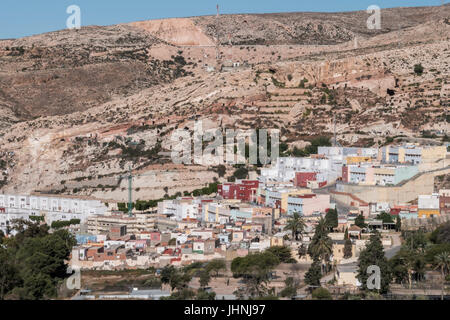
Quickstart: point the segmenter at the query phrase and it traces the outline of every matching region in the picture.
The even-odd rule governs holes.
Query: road
[[[387,259],[389,259],[391,258],[400,250],[401,246],[400,234],[398,233],[394,233],[393,235],[392,233],[393,244],[390,248],[385,250],[385,255]]]

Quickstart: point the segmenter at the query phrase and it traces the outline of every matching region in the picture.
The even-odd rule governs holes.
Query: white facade
[[[315,172],[320,173],[323,179],[329,181],[333,181],[342,176],[342,165],[343,161],[341,156],[337,156],[332,158],[312,158],[282,157],[278,158],[276,163],[271,168],[261,168],[261,177],[263,181],[271,180],[284,182],[294,180],[296,172]]]
[[[191,219],[196,219],[200,218],[199,215],[199,210],[201,206],[201,203],[191,200],[185,200],[187,199],[181,200],[175,199],[173,200],[165,200],[158,203],[158,213],[160,214],[169,215],[173,216],[176,220]]]
[[[0,194],[0,229],[5,232],[8,224],[15,219],[20,219],[29,220],[30,216],[44,216],[45,222],[50,225],[53,221],[78,219],[82,222],[86,221],[88,216],[106,213],[108,209],[105,204],[97,200],[87,200],[64,198],[36,196],[12,195],[8,195]]]
[[[418,208],[421,209],[435,209],[439,210],[439,194],[434,194],[430,195],[419,195],[418,202]]]

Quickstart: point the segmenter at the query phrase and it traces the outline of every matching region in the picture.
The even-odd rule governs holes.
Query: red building
[[[342,165],[342,181],[346,183],[348,183],[349,179],[349,172],[348,167],[344,165],[343,167]]]
[[[304,187],[304,188],[308,187],[308,182],[311,181],[317,181],[318,177],[316,172],[296,172],[294,180],[294,186],[299,187]],[[322,187],[322,186],[326,185],[327,181],[319,181],[318,183],[318,187]]]
[[[441,190],[439,198],[439,202],[440,212],[441,215],[446,214],[450,214],[450,192],[447,190]]]
[[[258,180],[243,180],[237,183],[226,183],[218,186],[218,193],[225,199],[235,199],[245,201],[256,201],[256,195],[259,184]]]

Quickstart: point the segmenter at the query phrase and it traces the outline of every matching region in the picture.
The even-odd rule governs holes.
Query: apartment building
[[[429,195],[419,195],[418,200],[418,217],[421,218],[427,218],[435,216],[439,216],[440,214],[439,194],[433,194]]]
[[[235,199],[250,202],[256,201],[257,190],[259,185],[259,181],[255,180],[239,180],[234,183],[225,183],[218,186],[218,194],[225,199]]]
[[[344,165],[342,168],[342,181],[348,183],[366,185],[396,185],[403,181],[411,178],[416,175],[419,171],[417,166],[391,165],[365,163],[363,164]]]
[[[89,216],[105,214],[108,210],[107,206],[102,202],[97,200],[86,200],[77,198],[59,197],[16,195],[6,194],[0,194],[0,228],[4,233],[12,220],[17,219],[29,220],[32,216],[42,216],[47,224],[51,225],[52,222],[62,220],[67,221],[73,219],[79,219],[82,223],[86,221]]]
[[[128,215],[121,212],[112,212],[111,214],[105,215],[100,215],[90,216],[87,220],[88,233],[93,234],[107,234],[111,231],[111,227],[118,226],[125,226],[128,234],[136,234],[141,232],[146,231],[154,230],[156,226],[158,216],[156,215],[140,214],[130,217]]]
[[[279,209],[281,213],[286,213],[288,210],[288,197],[295,196],[307,194],[311,194],[312,193],[311,189],[281,188],[266,188],[260,191],[261,193],[259,198],[260,204],[265,206]]]
[[[317,156],[305,157],[282,157],[278,158],[276,163],[269,168],[262,168],[261,173],[260,180],[264,182],[267,181],[280,181],[282,182],[293,181],[297,172],[316,172],[322,174],[324,178],[324,181],[334,181],[341,176],[342,161],[341,157],[328,158],[321,156],[323,157]]]
[[[330,194],[317,194],[311,193],[308,194],[289,196],[287,200],[288,205],[287,210],[287,215],[292,215],[296,212],[302,216],[311,216],[315,214],[325,213],[330,207]]]
[[[446,158],[447,150],[445,146],[429,146],[421,147],[414,145],[405,145],[401,146],[387,146],[379,149],[379,158],[382,162],[389,163],[407,163],[418,164],[426,162],[434,162],[438,160]]]
[[[170,200],[165,200],[158,203],[158,214],[174,217],[176,220],[193,219],[200,219],[201,217],[203,204],[213,201],[209,199],[186,197],[181,198]]]

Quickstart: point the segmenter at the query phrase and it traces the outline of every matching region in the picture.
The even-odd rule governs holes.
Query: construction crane
[[[126,175],[119,176],[117,179],[120,181],[123,179],[127,179],[128,181],[128,214],[131,218],[132,214],[133,199],[132,196],[132,184],[133,178],[143,176],[148,176],[155,175],[154,173],[146,174],[139,174],[133,175],[131,166],[129,166],[128,174]]]
[[[155,172],[138,174],[132,174],[132,170],[131,166],[129,166],[128,173],[125,175],[118,176],[117,178],[120,182],[123,178],[128,180],[128,214],[131,218],[132,217],[133,201],[132,190],[133,190],[132,186],[133,182],[133,178],[136,178],[144,176],[152,176],[156,177]],[[177,170],[167,170],[164,172],[169,172],[179,173]]]

